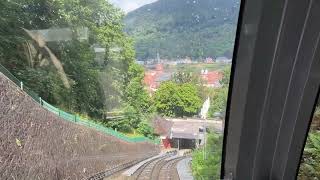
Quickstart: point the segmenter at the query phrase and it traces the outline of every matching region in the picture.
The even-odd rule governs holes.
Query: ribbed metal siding
[[[224,145],[224,154],[222,168],[222,178],[247,179],[295,179],[309,125],[311,120],[320,82],[320,48],[319,44],[320,20],[320,1],[314,0],[244,0],[241,5],[240,20],[235,48],[231,90],[228,103]]]

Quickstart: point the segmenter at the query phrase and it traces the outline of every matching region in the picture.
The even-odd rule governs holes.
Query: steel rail
[[[91,180],[102,180],[104,178],[114,175],[114,174],[130,167],[148,158],[150,157],[148,157],[146,158],[141,159],[137,160],[131,161],[130,162],[115,166],[105,171],[101,172],[98,173],[91,176],[87,178],[84,179]]]

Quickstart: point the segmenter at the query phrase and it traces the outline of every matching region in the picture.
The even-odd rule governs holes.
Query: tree
[[[158,90],[155,92],[154,97],[155,106],[158,112],[159,113],[168,116],[175,116],[175,110],[176,104],[178,101],[179,100],[177,94],[178,89],[178,85],[176,83],[169,81],[167,82],[161,83],[161,84]]]
[[[176,115],[180,117],[185,116],[192,116],[198,113],[198,112],[201,107],[202,103],[201,99],[198,94],[197,87],[197,86],[191,83],[185,83],[181,85],[180,85],[177,93],[178,99],[179,100],[177,104]]]
[[[205,57],[217,57],[226,55],[233,51],[234,37],[236,26],[238,4],[230,0],[219,1],[209,0],[202,0],[192,4],[185,4],[186,1],[176,0],[172,0],[168,4],[166,0],[161,0],[156,3],[154,3],[147,7],[128,13],[125,19],[126,27],[127,32],[134,37],[137,54],[137,59],[142,60],[155,59],[158,50],[163,59],[172,59],[183,58],[187,56],[193,59],[201,60]],[[152,8],[152,12],[147,10]],[[197,18],[193,17],[196,13]]]
[[[220,82],[222,85],[223,86],[227,86],[228,88],[230,79],[231,68],[228,66],[224,68],[222,72],[223,76],[223,77]]]
[[[161,84],[159,88],[156,92],[154,96],[155,107],[159,113],[168,116],[176,117],[191,116],[197,114],[201,106],[201,98],[199,97],[196,85],[189,83],[178,84],[171,81],[169,81]]]
[[[227,98],[228,92],[228,88],[226,87],[222,87],[224,88],[211,89],[209,93],[210,101],[210,105],[208,113],[208,117],[214,117],[214,114],[217,113],[224,112],[226,108]]]
[[[0,62],[22,81],[45,100],[67,111],[76,112],[88,115],[95,118],[101,118],[104,111],[122,106],[121,103],[112,103],[115,101],[120,101],[124,99],[122,90],[130,84],[130,90],[134,89],[138,86],[135,82],[126,79],[129,67],[134,61],[134,53],[132,40],[122,31],[124,14],[105,0],[80,1],[66,0],[30,0],[14,2],[5,0],[0,2],[0,51]],[[36,40],[27,30],[34,30],[56,28],[67,28],[71,28],[75,33],[78,28],[85,27],[89,28],[88,39],[84,41],[80,41],[76,38],[77,34],[74,33],[71,41],[45,42],[46,47],[41,46]],[[93,49],[94,44],[106,49],[103,60],[102,67],[95,62],[95,53]],[[60,63],[64,71],[64,79],[59,78],[60,71],[55,68],[52,58],[52,53],[55,56],[55,60]],[[70,88],[64,87],[64,80],[70,84]],[[108,79],[107,83],[100,83],[103,79]],[[136,102],[130,102],[132,105]]]
[[[142,121],[138,126],[138,132],[146,137],[151,138],[149,139],[154,139],[154,133],[153,129],[149,124],[148,122],[144,121]]]
[[[143,82],[144,74],[144,68],[139,65],[135,63],[131,63],[129,67],[128,74],[128,78],[127,76],[128,82],[125,91],[124,98],[129,105],[135,108],[138,112],[143,113],[152,113],[153,111],[152,101],[144,86]]]
[[[141,127],[147,127],[142,123],[146,123],[150,116],[154,111],[153,104],[150,96],[147,92],[144,86],[143,81],[144,75],[144,71],[143,67],[134,62],[130,63],[125,81],[126,85],[124,92],[123,99],[127,105],[124,109],[126,118],[128,119],[129,124],[132,129],[137,129],[141,131]],[[144,132],[141,134],[149,134],[145,132]]]
[[[179,84],[188,83],[192,83],[197,85],[201,85],[202,83],[202,79],[197,75],[191,72],[186,72],[181,71],[174,73],[172,78],[174,82]]]
[[[204,160],[204,149],[205,147],[195,150],[192,154],[192,162],[191,166],[193,175],[194,175],[195,179],[201,179],[206,180],[219,179],[220,177],[221,158],[222,154],[222,141],[223,137],[220,135],[213,133],[209,133],[208,136],[207,141],[207,145],[205,150],[206,152],[206,157]]]

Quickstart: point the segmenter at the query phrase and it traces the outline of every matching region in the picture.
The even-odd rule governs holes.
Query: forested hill
[[[233,45],[239,8],[239,0],[160,0],[154,3],[146,5],[132,12],[128,13],[125,19],[126,28],[126,32],[134,38],[137,55],[137,59],[142,60],[151,59],[156,57],[158,51],[162,59],[163,58],[173,59],[179,57],[190,57],[194,58],[224,56],[231,56]]]

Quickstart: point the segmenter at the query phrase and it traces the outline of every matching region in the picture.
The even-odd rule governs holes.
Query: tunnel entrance
[[[195,149],[197,146],[196,142],[198,141],[196,139],[192,139],[178,138],[174,138],[170,141],[172,141],[172,146],[173,148],[182,149]]]

